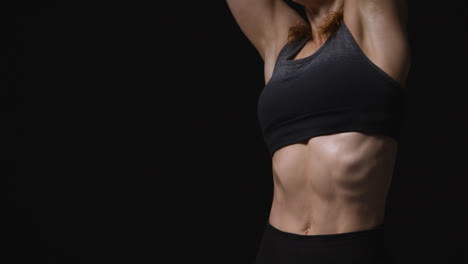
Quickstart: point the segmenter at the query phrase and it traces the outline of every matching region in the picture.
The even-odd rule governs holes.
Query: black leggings
[[[385,248],[384,235],[384,228],[383,224],[371,229],[345,233],[318,235],[304,235],[286,232],[278,229],[273,226],[267,221],[256,259],[255,264],[350,264],[354,263],[365,264],[389,264],[394,262],[388,254]]]

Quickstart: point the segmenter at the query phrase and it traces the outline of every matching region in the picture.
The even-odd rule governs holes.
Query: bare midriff
[[[386,200],[392,177],[395,163],[398,144],[394,139],[386,136],[374,134],[366,134],[359,132],[346,132],[314,137],[302,143],[298,143],[286,146],[276,151],[272,158],[272,165],[274,188],[273,200],[269,218],[269,223],[281,231],[305,235],[315,235],[343,233],[371,229],[383,223]]]

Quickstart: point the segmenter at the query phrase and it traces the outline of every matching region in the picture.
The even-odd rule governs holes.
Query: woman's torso
[[[371,228],[383,222],[386,199],[394,169],[398,145],[394,139],[385,135],[357,132],[343,132],[312,137],[302,142],[288,145],[276,150],[272,158],[272,168],[274,183],[274,195],[269,220],[272,225],[283,231],[308,235],[349,232]],[[404,37],[391,40],[393,45],[384,44],[389,40],[382,40],[382,36],[374,32],[363,32],[358,11],[345,6],[343,20],[366,57],[404,87],[406,82],[409,61],[402,49],[408,49],[408,44]],[[273,73],[274,66],[280,50],[287,43],[287,34],[278,39],[274,49],[265,60],[265,79],[267,84]],[[304,47],[294,59],[304,58],[318,50],[321,46],[311,44]],[[401,35],[404,36],[404,29],[395,22],[389,22],[381,27],[387,27],[386,32],[397,32],[401,30]],[[366,33],[366,38],[362,37]]]

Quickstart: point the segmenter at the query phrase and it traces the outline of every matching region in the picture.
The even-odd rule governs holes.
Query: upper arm
[[[388,29],[395,28],[401,29],[406,32],[408,17],[408,9],[406,0],[346,0],[346,8],[350,13],[359,14],[360,23],[364,27],[371,29],[374,27],[383,27],[391,25]]]
[[[346,4],[349,5],[345,9],[345,16],[347,15],[346,12],[350,13],[347,17],[357,24],[356,28],[359,28],[358,32],[359,36],[371,49],[375,46],[385,45],[385,43],[398,45],[397,41],[401,43],[406,41],[408,14],[406,0],[347,0]]]
[[[291,25],[301,17],[297,13],[286,5],[282,0],[226,0],[228,6],[232,14],[242,31],[248,39],[254,46],[264,61],[268,57],[276,51],[276,45],[281,38],[287,39],[287,33]]]
[[[357,38],[371,57],[376,61],[386,65],[389,70],[393,72],[400,72],[399,75],[406,75],[402,71],[408,73],[411,62],[410,50],[407,32],[408,10],[406,0],[346,0],[345,4],[344,15],[353,26]]]
[[[255,47],[262,57],[264,59],[265,48],[268,40],[273,38],[272,34],[273,32],[267,30],[269,26],[271,27],[273,23],[273,8],[274,0],[226,0],[226,1],[231,12],[237,23],[244,34]]]

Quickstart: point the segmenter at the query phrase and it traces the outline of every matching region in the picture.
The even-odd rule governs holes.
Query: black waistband
[[[343,243],[347,243],[352,240],[364,240],[364,239],[369,241],[373,240],[375,241],[384,239],[384,224],[381,224],[375,227],[370,229],[350,232],[342,233],[331,234],[311,235],[304,235],[293,233],[287,232],[279,229],[271,225],[268,220],[265,231],[275,236],[280,236],[284,238],[298,241],[302,241],[306,242],[310,244],[316,243],[320,245],[333,244]]]
[[[393,263],[393,258],[389,255],[384,243],[384,226],[380,225],[371,229],[345,233],[318,235],[304,235],[286,232],[278,229],[273,226],[268,222],[264,231],[256,258],[255,264],[300,264],[321,263],[334,264],[351,263],[370,264]]]

